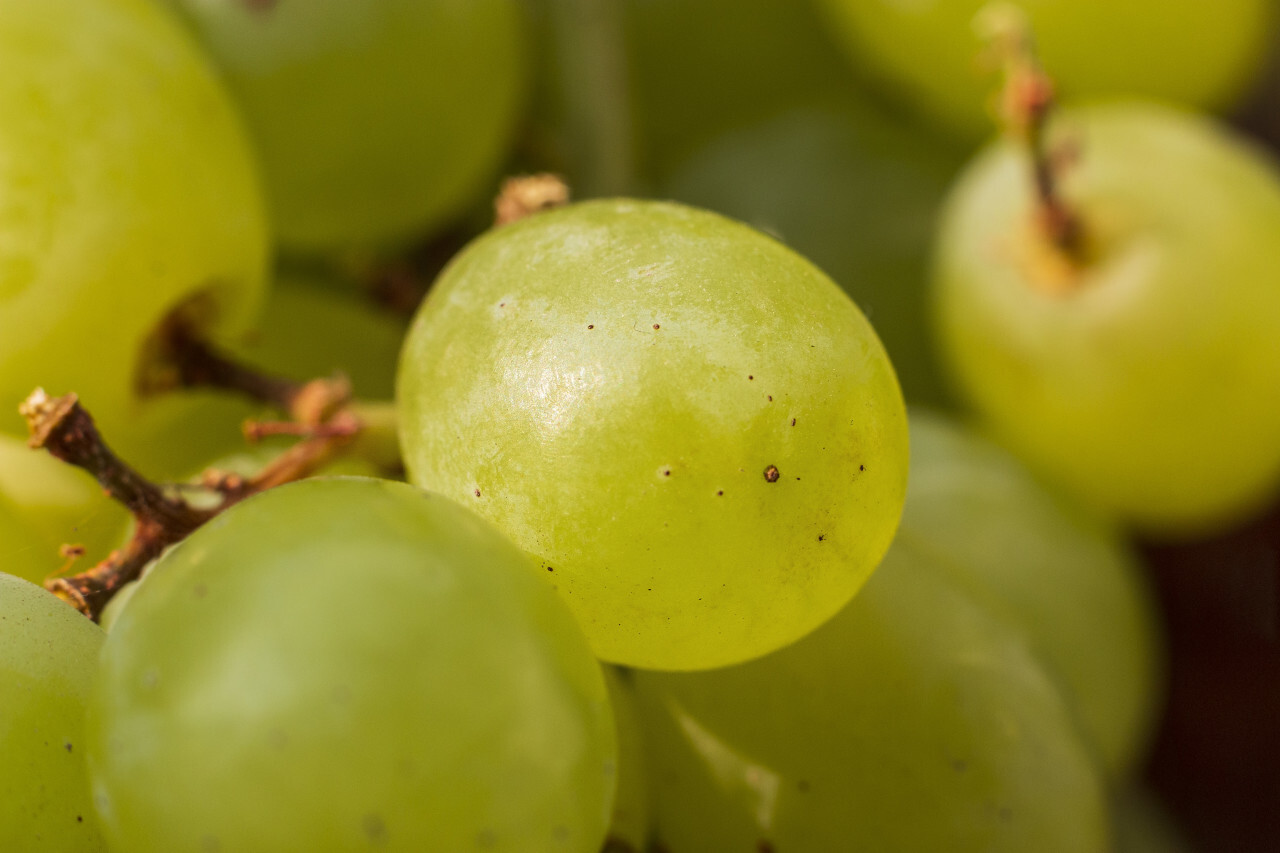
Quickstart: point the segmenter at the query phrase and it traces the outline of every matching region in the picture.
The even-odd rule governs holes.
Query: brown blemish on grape
[[[796,418],[792,418],[790,424],[792,427],[796,426]]]
[[[481,490],[477,487],[474,491],[474,494],[477,498],[481,497]]]
[[[69,753],[73,752],[73,745],[70,741],[64,744],[65,750]]]
[[[748,377],[749,381],[752,380],[754,380],[754,375],[749,375]]]
[[[362,828],[365,835],[373,846],[382,846],[386,844],[387,840],[387,828],[383,819],[379,815],[370,813],[364,816],[362,823]]]
[[[817,538],[818,542],[824,542],[826,537],[825,534],[819,534]]]
[[[765,468],[764,477],[768,483],[776,483],[780,478],[780,473],[778,468],[774,465],[770,465]]]
[[[859,471],[865,471],[865,465],[860,464],[859,467]]]
[[[757,853],[776,853],[776,849],[770,841],[761,839],[758,843],[757,848]]]
[[[672,474],[670,469],[666,469],[663,471],[663,475],[668,477]]]
[[[717,492],[717,496],[721,496],[721,498],[724,494],[724,491],[722,490],[718,490]]]
[[[660,328],[660,324],[653,324],[653,329],[655,330],[659,330]]]
[[[587,327],[588,330],[593,330],[594,328],[594,324],[588,324]]]
[[[770,402],[774,401],[773,400],[773,396],[768,394],[767,399]]]

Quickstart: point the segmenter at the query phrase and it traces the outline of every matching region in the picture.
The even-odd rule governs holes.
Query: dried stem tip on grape
[[[525,218],[538,212],[564,206],[570,201],[570,189],[563,179],[556,175],[545,173],[509,178],[505,181],[495,203],[495,226],[507,225]]]

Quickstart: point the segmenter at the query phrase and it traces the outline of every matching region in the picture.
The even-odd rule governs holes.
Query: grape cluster
[[[1217,566],[1252,542],[1275,593],[1273,503],[1280,488],[1280,179],[1265,138],[1280,99],[1263,85],[1277,11],[1268,0],[1151,3],[838,0],[10,0],[0,5],[0,514],[0,852],[233,853],[404,851],[547,853],[828,853],[832,851],[1120,853],[1267,849],[1275,819],[1224,816],[1169,781],[1186,746],[1166,734],[1186,691],[1165,563]],[[1280,709],[1275,601],[1259,617],[1270,632],[1250,678],[1272,705],[1226,709],[1242,722]],[[1280,752],[1262,749],[1250,790],[1209,779],[1230,797],[1280,795]]]

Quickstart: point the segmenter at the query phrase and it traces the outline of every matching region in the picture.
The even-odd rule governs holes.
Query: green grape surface
[[[935,253],[934,304],[942,350],[960,390],[998,438],[1037,470],[1096,507],[1162,535],[1188,536],[1239,518],[1271,494],[1280,476],[1280,382],[1280,290],[1274,283],[1280,265],[1280,185],[1270,162],[1207,120],[1155,105],[1111,104],[1065,112],[1055,121],[1056,137],[1084,141],[1080,159],[1062,174],[1061,196],[1081,221],[1087,247],[1084,260],[1068,264],[1040,230],[1027,158],[1014,142],[995,143],[972,164],[949,197]]]
[[[935,566],[931,558],[895,541],[882,566],[845,610],[805,639],[772,655],[738,666],[698,673],[637,673],[636,680],[651,769],[658,841],[673,853],[758,853],[827,853],[834,850],[1095,853],[1107,849],[1108,820],[1103,780],[1060,692],[1022,636],[989,613]]]
[[[1062,92],[1069,97],[1125,95],[1167,100],[1202,108],[1225,108],[1237,101],[1262,66],[1276,10],[1270,0],[1142,0],[1117,3],[1106,0],[1018,0],[1034,32],[1037,51]],[[819,0],[819,5],[856,60],[928,116],[970,140],[988,135],[991,124],[989,108],[997,63],[993,57],[983,62],[983,47],[973,21],[989,0]]]
[[[106,850],[94,820],[84,758],[83,717],[104,636],[102,630],[69,606],[37,586],[0,571],[0,757],[0,849],[25,853],[95,853]]]
[[[911,418],[912,467],[902,522],[895,542],[927,556],[959,586],[999,617],[1025,633],[1049,672],[1058,678],[1105,767],[1118,779],[1134,770],[1150,735],[1159,699],[1162,663],[1154,605],[1135,558],[1117,534],[1049,493],[1008,452],[961,430],[944,419],[914,411]]]
[[[268,4],[223,0],[168,0],[182,13],[221,68],[244,113],[260,157],[277,238],[285,249],[307,253],[379,248],[412,240],[457,213],[495,174],[521,107],[525,41],[523,13],[517,0],[282,0]]]
[[[613,843],[626,845],[626,849],[640,852],[647,849],[651,826],[651,810],[648,775],[646,769],[646,751],[630,673],[605,664],[603,668],[605,681],[617,724],[618,768],[617,786],[608,837]]]
[[[728,215],[777,235],[828,273],[864,311],[885,344],[908,402],[942,403],[946,397],[932,345],[925,294],[928,280],[927,258],[938,211],[958,162],[953,151],[929,142],[869,103],[839,102],[796,109],[722,134],[683,162],[660,188],[667,197]]]
[[[597,851],[606,833],[615,781],[615,730],[601,671],[567,609],[526,567],[527,558],[467,510],[405,484],[354,478],[321,478],[272,489],[227,510],[163,557],[118,616],[106,642],[86,724],[95,803],[113,849],[147,853],[387,850]]]
[[[861,586],[887,548],[901,511],[907,462],[905,410],[891,366],[871,327],[850,300],[813,265],[769,237],[713,214],[667,203],[609,200],[569,206],[488,233],[457,257],[427,297],[406,340],[398,383],[401,441],[410,478],[475,509],[541,562],[539,570],[571,606],[600,657],[613,662],[663,669],[697,669],[751,659],[795,640],[834,614]]]
[[[20,512],[0,493],[0,564],[4,573],[38,583],[58,568],[59,560],[57,552],[45,539],[34,532]]]
[[[149,0],[13,0],[0,6],[0,295],[0,431],[21,435],[23,426],[14,409],[38,384],[57,394],[75,391],[109,434],[129,433],[144,409],[135,390],[147,340],[167,314],[184,305],[192,321],[209,334],[229,336],[248,325],[262,286],[266,251],[265,220],[253,163],[243,133],[226,94],[183,31]]]

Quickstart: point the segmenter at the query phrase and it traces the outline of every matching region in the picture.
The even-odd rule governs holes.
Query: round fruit
[[[950,196],[936,249],[935,306],[942,348],[961,390],[998,437],[1033,466],[1093,505],[1159,533],[1186,535],[1239,518],[1271,495],[1280,473],[1280,297],[1274,272],[1280,268],[1280,187],[1273,167],[1253,150],[1203,118],[1153,105],[1115,104],[1062,113],[1053,126],[1058,136],[1084,143],[1078,159],[1061,174],[1061,199],[1078,217],[1084,238],[1079,250],[1062,249],[1043,230],[1026,152],[1011,140],[995,144],[975,161]]]
[[[398,386],[402,444],[410,477],[474,508],[541,561],[541,570],[575,611],[599,657],[628,665],[670,669],[705,668],[750,659],[794,641],[834,614],[859,588],[887,548],[901,511],[907,462],[905,410],[891,366],[872,329],[851,301],[820,271],[781,244],[731,220],[675,204],[612,200],[573,205],[490,232],[456,258],[427,298],[406,340]]]
[[[371,479],[314,479],[270,490],[235,506],[203,527],[159,561],[119,615],[106,643],[86,723],[95,803],[113,849],[147,853],[387,850],[599,851],[608,823],[616,771],[614,723],[599,667],[567,609],[526,569],[526,558],[467,510],[407,485]]]

